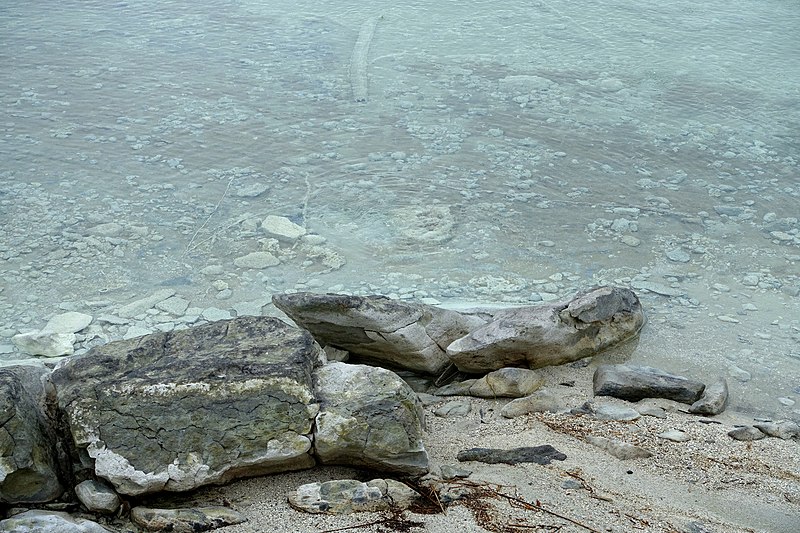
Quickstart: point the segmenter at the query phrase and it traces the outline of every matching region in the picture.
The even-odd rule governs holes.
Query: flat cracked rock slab
[[[159,333],[100,346],[59,366],[52,374],[60,409],[64,412],[76,446],[94,460],[94,475],[109,481],[118,493],[132,495],[154,492],[190,490],[206,484],[224,482],[234,478],[310,467],[315,463],[310,453],[312,425],[319,408],[314,399],[311,374],[321,362],[321,350],[308,333],[269,317],[242,317],[170,333]]]

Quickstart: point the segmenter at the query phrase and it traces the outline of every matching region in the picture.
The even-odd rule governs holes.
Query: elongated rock
[[[448,357],[462,372],[481,373],[512,366],[535,368],[566,363],[589,356],[636,335],[644,322],[644,315],[638,297],[629,289],[605,286],[593,288],[577,294],[571,301],[545,305],[506,309],[496,312],[490,321],[451,343],[447,348]]]
[[[464,335],[472,328],[484,323],[480,318],[423,304],[393,300],[383,296],[353,296],[333,294],[296,293],[273,296],[273,303],[300,326],[308,330],[322,346],[330,345],[347,351],[366,362],[431,374],[440,374],[450,362],[444,349],[454,340]]]
[[[664,398],[688,404],[692,404],[699,399],[705,388],[703,383],[680,376],[670,374],[652,367],[628,365],[600,365],[595,372],[593,380],[594,395],[599,396],[610,396],[634,402],[647,398]]]
[[[460,451],[457,455],[458,461],[475,461],[493,464],[499,463],[514,464],[526,462],[531,462],[543,465],[549,464],[553,460],[557,460],[562,461],[566,459],[566,455],[560,452],[550,445],[542,445],[531,447],[521,447],[509,449],[475,448]]]

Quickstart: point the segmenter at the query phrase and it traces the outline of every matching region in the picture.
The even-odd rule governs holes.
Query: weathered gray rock
[[[66,312],[52,317],[43,328],[42,332],[66,333],[76,333],[86,328],[93,320],[92,316],[84,313],[74,312]]]
[[[571,414],[585,414],[591,416],[596,419],[601,420],[633,421],[641,417],[641,414],[635,409],[628,407],[605,404],[598,405],[594,405],[590,402],[585,402],[581,407],[571,410]]]
[[[598,436],[590,435],[586,437],[587,442],[604,450],[618,459],[625,460],[651,457],[652,453],[646,449],[621,441]]]
[[[538,306],[523,307],[496,311],[492,320],[483,326],[473,329],[466,335],[452,342],[447,348],[447,354],[460,371],[475,373],[485,372],[511,366],[521,366],[534,368],[571,362],[596,353],[612,345],[636,335],[644,322],[644,315],[638,297],[629,289],[610,287],[598,287],[577,294],[571,301]]]
[[[454,401],[448,402],[440,406],[434,410],[434,414],[439,417],[448,418],[463,416],[468,415],[472,406],[470,401],[456,400]]]
[[[489,373],[481,378],[464,380],[465,381],[450,383],[436,390],[436,395],[447,396],[459,395],[486,398],[494,398],[507,397],[518,398],[531,394],[541,386],[544,381],[540,374],[534,370],[520,368],[506,367]]]
[[[468,478],[473,472],[473,470],[465,469],[457,465],[452,465],[444,464],[440,466],[441,478],[445,480],[458,479]]]
[[[77,338],[74,333],[36,332],[32,332],[21,333],[12,337],[12,341],[20,351],[32,355],[38,355],[48,357],[57,357],[74,354],[74,344]]]
[[[673,430],[668,430],[657,435],[660,438],[674,442],[686,442],[692,439],[691,437],[683,431],[677,430],[671,429]]]
[[[317,369],[314,374],[315,391],[321,407],[316,419],[315,444],[316,454],[321,463],[360,466],[379,470],[417,475],[428,471],[428,458],[423,442],[424,412],[416,394],[399,376],[383,368],[333,362]]]
[[[365,297],[330,294],[297,293],[273,296],[273,303],[300,326],[308,329],[321,345],[330,345],[345,350],[367,362],[425,373],[437,374],[443,371],[450,362],[444,349],[452,342],[483,322],[480,318],[419,303],[392,300],[383,296],[369,296]]]
[[[761,422],[752,425],[768,436],[775,437],[785,440],[788,440],[794,438],[800,438],[800,425],[792,421],[784,420],[786,421],[772,422]]]
[[[526,462],[536,463],[542,465],[550,464],[551,460],[557,460],[562,461],[566,459],[566,455],[560,452],[550,445],[542,445],[531,447],[521,447],[509,449],[473,448],[458,452],[457,457],[458,461],[475,461],[493,464],[499,463],[512,464],[516,464]]]
[[[670,374],[658,369],[645,366],[623,365],[601,365],[596,370],[593,379],[594,395],[599,396],[610,396],[634,402],[647,398],[664,398],[684,403],[691,404],[698,400],[703,392],[705,387],[703,383],[680,376]]]
[[[382,368],[333,362],[314,371],[314,384],[320,407],[314,434],[314,446],[317,457],[324,464],[336,464],[358,466],[384,471],[412,474],[423,474],[428,471],[428,455],[422,440],[422,432],[424,425],[424,412],[415,392],[395,373]]]
[[[247,521],[246,517],[237,511],[226,507],[204,507],[180,509],[162,509],[137,506],[132,509],[130,515],[131,521],[140,527],[148,531],[179,533],[194,533],[213,530],[221,527],[243,523]]]
[[[740,441],[750,441],[759,440],[765,438],[767,435],[758,428],[749,425],[747,426],[742,426],[736,427],[728,432],[728,435],[734,439]]]
[[[94,480],[86,480],[75,486],[75,492],[78,499],[89,511],[93,512],[109,514],[115,513],[121,504],[121,500],[112,487],[102,481]]]
[[[505,405],[501,410],[501,416],[508,418],[512,418],[526,414],[536,412],[557,412],[563,409],[561,401],[553,392],[547,389],[541,389],[528,396],[515,399]]]
[[[508,397],[517,398],[529,395],[535,391],[543,384],[544,380],[539,373],[534,370],[510,367],[496,370],[477,380],[469,389],[470,395],[483,398],[491,398]]]
[[[0,521],[0,532],[9,533],[112,533],[108,529],[95,522],[80,518],[73,518],[68,513],[49,511],[31,510]]]
[[[721,378],[705,388],[701,397],[689,407],[689,413],[705,415],[717,415],[724,411],[728,401],[728,386],[725,378]]]
[[[350,479],[304,484],[289,496],[289,503],[295,509],[311,513],[342,514],[348,514],[358,512],[373,512],[389,510],[400,510],[408,508],[420,499],[420,494],[401,482],[390,479],[375,479],[365,483]]]
[[[310,452],[312,426],[319,407],[314,401],[311,373],[321,359],[321,350],[308,333],[292,327],[275,318],[249,316],[169,333],[162,333],[106,344],[62,363],[52,374],[60,407],[70,427],[76,448],[93,467],[95,477],[107,479],[119,494],[135,495],[161,491],[183,491],[236,478],[311,467],[315,462]]]
[[[13,504],[46,502],[58,498],[63,491],[57,444],[58,440],[53,421],[55,415],[48,412],[49,377],[50,369],[33,366],[8,366],[0,369],[0,502]]]

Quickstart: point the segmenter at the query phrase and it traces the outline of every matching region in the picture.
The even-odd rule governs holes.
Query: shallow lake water
[[[269,296],[289,289],[385,295],[448,305],[466,302],[532,303],[571,297],[577,290],[605,282],[634,288],[650,317],[629,359],[708,381],[724,375],[731,385],[732,407],[758,415],[800,419],[800,83],[800,14],[795,3],[775,0],[644,3],[629,0],[563,1],[309,1],[301,0],[97,1],[4,2],[0,12],[0,355],[6,362],[25,358],[10,341],[16,333],[41,329],[51,316],[71,309],[93,315],[96,321],[79,336],[78,353],[98,343],[236,314],[275,314]],[[160,291],[188,302],[123,320],[115,315],[117,308]],[[260,223],[269,215],[287,217],[308,233],[292,243],[271,238]],[[235,260],[260,251],[279,258],[279,265],[250,268]]]

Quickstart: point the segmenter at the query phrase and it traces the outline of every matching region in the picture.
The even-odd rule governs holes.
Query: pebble
[[[115,513],[121,503],[120,497],[116,493],[109,485],[101,481],[91,480],[85,480],[77,485],[74,490],[78,499],[89,511],[109,514]]]
[[[715,318],[723,322],[732,323],[737,323],[741,322],[737,319],[727,315],[719,315]]]
[[[590,435],[586,437],[587,442],[604,450],[616,458],[623,460],[642,458],[647,458],[652,456],[652,452],[637,446],[617,440],[596,436]]]
[[[12,337],[12,341],[20,351],[32,355],[38,355],[46,357],[57,357],[74,354],[74,344],[77,339],[74,333],[54,333],[30,332],[16,335]]]
[[[675,442],[685,442],[692,439],[690,436],[683,432],[678,430],[669,430],[658,434],[658,437]]]
[[[69,312],[53,316],[43,328],[42,333],[50,332],[57,333],[76,333],[86,328],[94,318],[90,315],[78,312]]]
[[[156,308],[169,313],[175,316],[182,316],[188,307],[190,302],[183,298],[177,296],[173,296],[156,304]]]
[[[512,418],[534,412],[556,412],[562,409],[560,402],[556,395],[547,389],[541,389],[528,396],[512,400],[501,408],[501,415],[506,418]]]
[[[657,406],[651,405],[637,405],[636,409],[641,415],[645,416],[649,416],[661,419],[666,419],[667,415],[666,411],[662,408]]]
[[[290,220],[286,217],[269,215],[262,222],[262,229],[269,235],[283,241],[293,242],[307,233],[306,229]]]
[[[628,246],[633,247],[637,247],[641,244],[641,240],[633,236],[629,235],[625,235],[620,238],[622,243],[627,245]]]
[[[676,248],[668,251],[666,255],[670,261],[682,263],[686,263],[690,261],[690,255],[686,252],[680,248]]]
[[[437,408],[433,413],[437,416],[445,418],[449,418],[467,415],[471,410],[471,404],[469,401],[459,400],[448,402]]]
[[[472,470],[465,469],[457,465],[452,465],[444,464],[440,466],[440,471],[442,479],[448,480],[450,479],[467,478],[472,474]]]
[[[633,408],[613,405],[600,405],[593,408],[593,415],[595,419],[602,420],[632,421],[640,418],[641,414]]]
[[[153,333],[153,331],[149,328],[144,327],[136,325],[129,327],[123,337],[123,339],[129,339],[139,337]]]
[[[779,422],[762,422],[754,424],[754,427],[769,436],[787,440],[794,438],[800,438],[800,425],[792,421],[783,421]]]
[[[751,380],[751,374],[747,371],[742,369],[737,366],[731,366],[728,371],[728,375],[733,378],[741,382],[747,382]]]
[[[759,440],[764,438],[767,436],[762,431],[755,427],[751,426],[740,426],[742,427],[737,427],[727,433],[728,435],[734,439],[740,441],[750,441]]]
[[[200,316],[209,322],[213,322],[221,320],[226,320],[232,318],[231,312],[221,309],[214,307],[208,307],[202,311]]]
[[[150,309],[158,303],[176,294],[176,291],[172,289],[162,289],[155,292],[150,296],[136,300],[119,308],[116,314],[121,317],[126,318],[132,318],[145,312]]]
[[[271,253],[263,251],[255,252],[234,259],[234,265],[240,268],[259,269],[263,269],[280,264],[280,260]]]

